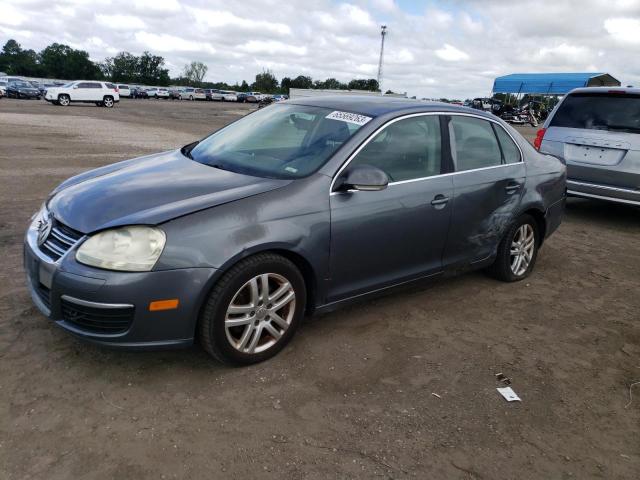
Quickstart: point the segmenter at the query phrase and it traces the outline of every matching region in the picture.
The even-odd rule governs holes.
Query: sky
[[[333,77],[345,82],[354,78],[373,78],[377,76],[381,25],[387,25],[382,88],[424,98],[470,98],[489,94],[495,77],[509,73],[598,71],[610,73],[625,85],[640,85],[640,0],[452,0],[448,1],[406,0],[112,0],[0,0],[0,44],[13,37],[25,48],[39,50],[55,41],[88,51],[93,60],[100,61],[121,51],[139,54],[146,50],[164,57],[171,76],[177,76],[192,59],[208,64],[206,80],[231,82],[252,81],[257,73],[269,68],[278,78],[303,74],[318,80]]]

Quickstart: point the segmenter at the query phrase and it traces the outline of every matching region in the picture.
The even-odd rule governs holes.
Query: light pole
[[[383,66],[384,45],[385,39],[386,33],[387,35],[386,29],[387,29],[386,25],[381,25],[381,44],[377,79],[379,88],[382,94],[383,94],[382,88]]]

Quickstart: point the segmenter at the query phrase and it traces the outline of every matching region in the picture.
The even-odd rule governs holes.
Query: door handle
[[[521,184],[514,182],[509,182],[505,188],[507,194],[513,194],[517,192],[521,187]]]
[[[431,202],[431,205],[435,206],[436,208],[441,207],[442,207],[448,203],[449,199],[449,197],[447,197],[441,194],[437,194]]]

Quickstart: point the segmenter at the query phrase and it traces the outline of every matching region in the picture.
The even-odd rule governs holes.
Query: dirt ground
[[[0,309],[0,479],[292,478],[545,479],[591,478],[636,479],[640,476],[640,385],[629,406],[629,385],[640,380],[640,209],[572,199],[562,226],[542,248],[534,274],[525,283],[503,284],[476,272],[306,320],[290,345],[273,360],[250,368],[232,369],[212,361],[199,347],[173,352],[124,353],[90,346],[69,336],[41,315],[32,304],[26,289],[22,264],[22,236],[30,218],[53,187],[70,175],[112,162],[189,143],[254,107],[243,105],[124,99],[114,110],[87,106],[56,107],[42,102],[1,99],[0,104]],[[496,391],[498,371],[509,377],[522,402],[507,403]]]

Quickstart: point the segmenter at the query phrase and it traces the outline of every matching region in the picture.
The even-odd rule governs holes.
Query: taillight
[[[119,91],[118,87],[114,87],[114,91],[117,93],[119,93]]]
[[[538,150],[540,149],[546,130],[546,128],[542,128],[537,131],[536,137],[533,144],[535,149]]]

